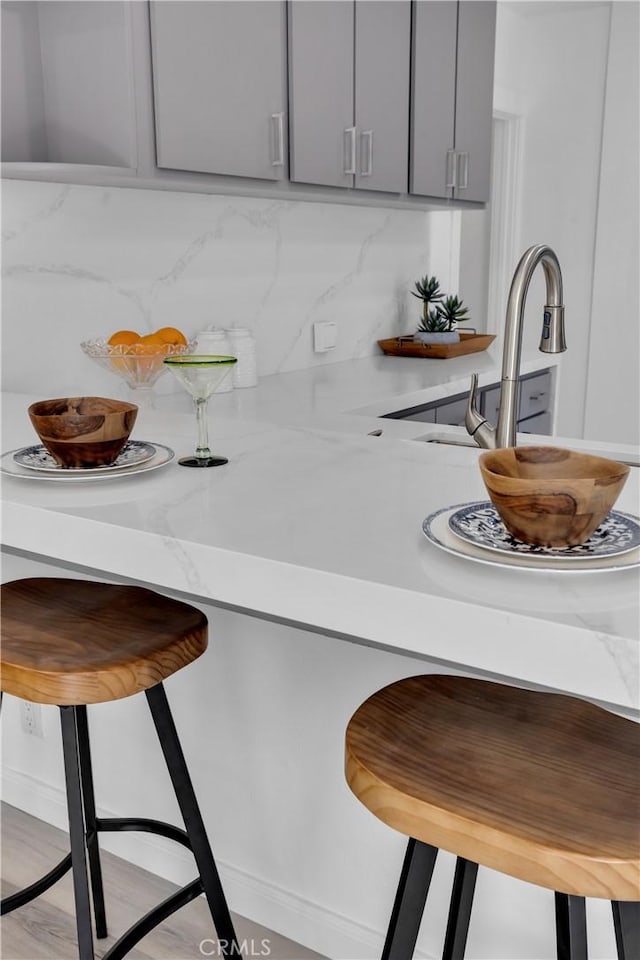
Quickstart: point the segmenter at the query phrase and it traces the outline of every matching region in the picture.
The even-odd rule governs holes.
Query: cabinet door
[[[152,46],[158,167],[275,180],[281,179],[286,174],[286,30],[284,2],[273,2],[221,0],[213,3],[188,0],[164,0],[151,3]]]
[[[550,410],[551,402],[551,373],[547,371],[539,375],[523,379],[520,386],[519,419],[524,419],[532,417]]]
[[[410,0],[358,0],[355,5],[355,121],[358,139],[356,188],[402,193],[406,193],[408,188],[408,156],[411,11]]]
[[[289,6],[289,86],[290,108],[290,179],[299,182],[336,186],[352,186],[356,167],[356,135],[354,117],[354,0],[293,0]]]
[[[454,127],[455,113],[457,4],[446,0],[417,0],[414,5],[414,15],[412,47],[411,108],[412,136],[410,186],[410,193],[434,197],[451,198],[454,172]]]
[[[467,395],[451,401],[440,404],[436,407],[436,423],[457,426],[464,426],[466,409],[468,400]]]
[[[490,195],[490,175],[496,8],[496,3],[479,0],[465,0],[459,3],[457,50],[456,103],[455,110],[455,145],[457,168],[455,198],[486,203]]]
[[[501,387],[499,384],[485,389],[481,391],[481,395],[482,399],[481,408],[483,416],[489,421],[489,423],[495,426],[497,422],[501,391]]]
[[[548,411],[518,422],[517,427],[517,432],[525,434],[535,434],[547,436],[551,435],[552,431],[551,413]]]

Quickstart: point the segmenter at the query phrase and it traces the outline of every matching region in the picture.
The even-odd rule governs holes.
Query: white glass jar
[[[197,354],[203,354],[229,356],[237,356],[232,350],[230,342],[224,330],[220,329],[207,329],[197,334],[197,344],[194,352]],[[220,393],[232,391],[234,386],[232,376],[233,369],[238,365],[234,364],[231,372],[226,375],[216,389],[215,393]]]
[[[230,345],[231,355],[237,358],[237,362],[234,366],[232,372],[233,386],[239,388],[252,387],[256,385],[258,381],[257,369],[256,342],[248,328],[233,328],[226,331]]]

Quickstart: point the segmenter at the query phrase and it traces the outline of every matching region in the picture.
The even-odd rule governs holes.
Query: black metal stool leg
[[[558,960],[587,960],[587,944],[585,898],[555,892],[557,955]]]
[[[408,843],[381,960],[411,960],[414,950],[438,851],[435,847],[410,838]]]
[[[618,960],[636,960],[640,955],[640,902],[618,901],[612,901],[612,907]]]
[[[78,740],[76,720],[76,708],[72,706],[61,706],[60,709],[69,824],[70,843],[79,955],[80,960],[94,960],[93,942],[85,841],[85,831],[81,782],[78,752]]]
[[[96,933],[98,939],[107,937],[107,929],[97,827],[88,724],[86,706],[77,706],[76,711],[80,765],[87,850],[88,854]]]
[[[443,960],[463,960],[468,933],[478,868],[477,864],[460,857],[456,861],[456,865],[443,954]]]
[[[240,950],[226,900],[186,763],[164,689],[161,683],[145,691],[149,706],[192,848],[223,955],[239,955]]]

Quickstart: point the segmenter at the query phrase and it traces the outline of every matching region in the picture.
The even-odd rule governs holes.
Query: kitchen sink
[[[432,432],[414,438],[416,441],[454,446],[471,447],[480,452],[481,449],[470,436],[464,433],[439,433]],[[640,468],[640,455],[625,449],[624,453],[619,450],[602,448],[593,450],[585,449],[586,452],[618,461],[632,467]],[[553,446],[557,442],[551,437],[541,437],[535,440],[523,442],[519,437],[519,445],[536,444]],[[567,442],[564,438],[558,438],[557,445],[579,450],[583,449],[578,441]]]

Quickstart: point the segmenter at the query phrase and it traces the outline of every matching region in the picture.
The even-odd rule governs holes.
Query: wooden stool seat
[[[1,687],[4,692],[35,702],[60,705],[83,705],[120,699],[150,688],[199,657],[207,648],[207,619],[198,609],[140,587],[58,578],[34,578],[10,582],[2,586],[2,666]]]
[[[2,691],[25,700],[59,706],[71,851],[44,876],[0,900],[0,915],[10,914],[43,894],[71,869],[73,882],[79,960],[94,960],[94,933],[99,940],[108,935],[99,841],[100,832],[146,832],[177,842],[192,852],[198,871],[196,879],[178,889],[125,930],[103,956],[103,960],[123,960],[143,937],[176,911],[204,893],[223,957],[239,956],[241,952],[180,741],[162,681],[200,656],[207,648],[208,625],[206,616],[193,606],[139,587],[57,578],[30,578],[3,584],[0,590],[2,601],[1,635]],[[87,705],[121,699],[144,691],[185,829],[159,820],[140,817],[100,817],[96,812]]]
[[[380,820],[409,837],[518,878],[571,895],[629,902],[640,900],[640,726],[586,702],[566,696],[535,692],[480,680],[443,676],[416,676],[393,684],[372,695],[355,713],[348,726],[346,738],[346,776],[352,792]]]

